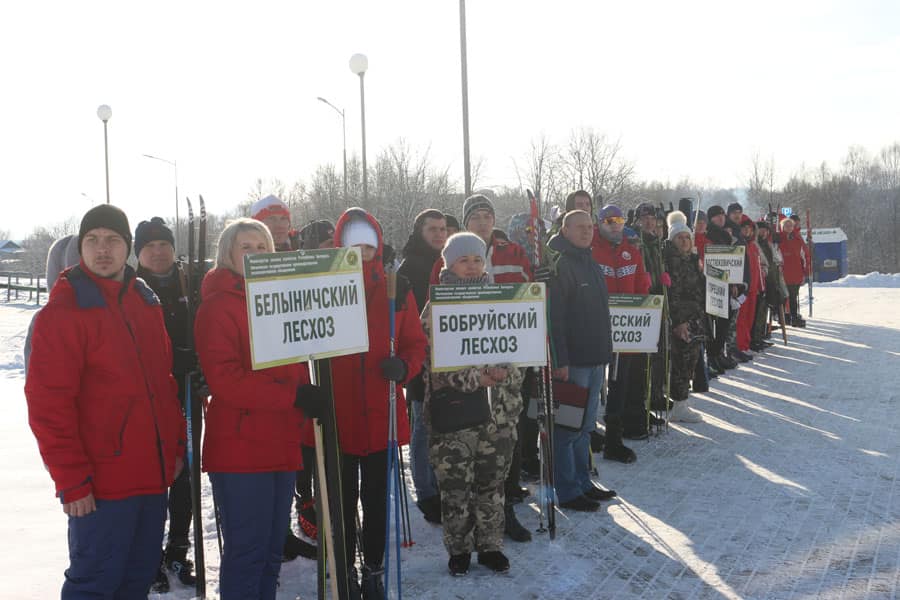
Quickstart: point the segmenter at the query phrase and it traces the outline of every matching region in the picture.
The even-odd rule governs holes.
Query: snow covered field
[[[672,598],[891,598],[897,595],[900,576],[900,414],[900,288],[873,286],[873,278],[864,278],[815,289],[815,314],[806,330],[789,329],[790,345],[777,345],[751,363],[714,381],[711,392],[695,396],[706,422],[689,426],[673,425],[668,432],[647,442],[631,442],[639,460],[630,466],[599,460],[600,482],[618,491],[620,497],[595,514],[559,514],[556,542],[537,533],[532,544],[506,544],[513,569],[501,577],[475,565],[466,578],[450,578],[438,528],[427,524],[412,506],[414,547],[403,550],[404,597],[417,599],[540,598]],[[23,390],[22,343],[34,306],[0,303],[0,395],[7,403],[0,419],[0,465],[7,481],[0,493],[6,510],[0,521],[0,538],[5,548],[0,575],[0,597],[15,599],[57,598],[67,560],[66,522],[28,426]],[[280,598],[315,598],[315,562],[299,559],[283,566]],[[218,553],[211,509],[206,511],[205,531],[210,597],[216,598]],[[526,503],[517,509],[525,526],[537,527],[535,508]],[[172,593],[158,598],[188,599],[192,591],[174,584]],[[879,277],[879,285],[899,286],[900,277]]]

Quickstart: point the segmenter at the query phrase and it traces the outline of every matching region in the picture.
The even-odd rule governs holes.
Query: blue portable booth
[[[848,236],[839,228],[812,229],[813,237],[813,269],[815,282],[829,282],[842,278],[849,274],[849,267],[847,245]]]

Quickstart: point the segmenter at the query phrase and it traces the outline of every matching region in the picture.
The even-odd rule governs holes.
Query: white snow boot
[[[670,421],[686,423],[698,423],[703,421],[702,416],[689,405],[690,399],[685,399],[687,400],[675,401],[673,407],[670,412],[669,417]]]

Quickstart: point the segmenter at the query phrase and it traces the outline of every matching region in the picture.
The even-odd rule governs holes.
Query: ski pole
[[[388,462],[387,467],[385,542],[385,587],[385,600],[389,593],[390,569],[391,500],[393,494],[395,534],[395,556],[397,576],[397,585],[398,599],[402,597],[401,584],[400,547],[401,542],[400,517],[399,478],[395,472],[399,463],[398,452],[396,406],[396,384],[395,380],[389,380]],[[395,344],[396,272],[392,268],[386,272],[387,293],[389,312],[389,355],[392,359],[396,354]]]
[[[408,492],[405,477],[405,463],[402,452],[398,448],[399,465],[398,478],[400,482],[401,494],[401,502],[403,509],[403,518],[404,540],[403,547],[412,547],[415,543],[413,540],[409,513]]]

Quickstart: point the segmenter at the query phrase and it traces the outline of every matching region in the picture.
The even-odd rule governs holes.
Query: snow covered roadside
[[[558,539],[553,543],[538,533],[531,544],[506,544],[513,568],[507,576],[496,576],[475,565],[466,578],[450,578],[438,528],[427,524],[411,505],[415,546],[402,552],[405,598],[808,598],[883,598],[895,596],[900,575],[900,495],[895,481],[900,477],[900,412],[896,408],[900,386],[900,290],[875,287],[865,289],[815,285],[814,316],[806,330],[789,329],[790,345],[778,345],[746,366],[714,381],[711,392],[695,396],[707,422],[691,426],[672,425],[667,433],[646,442],[631,442],[639,457],[633,466],[598,460],[601,482],[619,492],[620,500],[605,505],[600,514],[560,514]],[[0,576],[0,590],[9,598],[57,598],[66,563],[65,521],[29,429],[24,399],[21,347],[33,307],[0,304],[0,391],[8,403],[0,422],[0,450],[8,482],[2,494],[9,509],[0,520],[0,533],[8,548]],[[284,564],[280,598],[314,598],[314,562],[300,559]],[[208,494],[205,534],[211,597],[216,598],[217,547]],[[536,528],[537,515],[527,503],[517,509],[525,526]],[[188,599],[192,591],[176,586],[172,593],[158,598]]]

